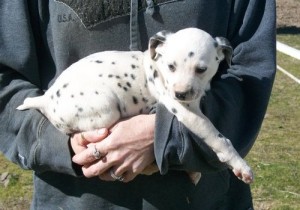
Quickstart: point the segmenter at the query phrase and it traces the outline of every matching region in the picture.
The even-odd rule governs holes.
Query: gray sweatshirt
[[[73,154],[69,144],[69,136],[59,133],[39,111],[31,110],[21,112],[16,110],[26,97],[40,95],[47,90],[64,69],[81,58],[95,52],[107,50],[146,50],[148,39],[158,31],[167,29],[175,32],[180,29],[188,27],[197,27],[206,31],[213,36],[224,36],[230,41],[235,51],[230,69],[225,63],[221,63],[217,74],[212,81],[211,89],[199,105],[205,114],[224,135],[231,140],[239,153],[244,156],[249,152],[258,134],[267,106],[275,74],[275,0],[269,0],[146,0],[96,0],[92,1],[68,0],[0,0],[0,150],[8,159],[26,169],[34,170],[34,191],[32,209],[189,209],[228,209],[232,210],[250,209],[252,205],[250,188],[237,179],[217,159],[216,155],[161,105],[156,108],[155,157],[161,172],[150,176],[138,176],[131,183],[105,182],[95,178],[88,179],[83,177],[79,166],[72,163],[71,158]],[[182,170],[202,171],[202,177],[198,185],[193,187],[186,174]]]

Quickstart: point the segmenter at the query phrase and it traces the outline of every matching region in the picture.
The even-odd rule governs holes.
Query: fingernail
[[[72,161],[76,163],[77,159],[77,156],[76,155],[72,157]]]
[[[106,128],[102,128],[100,129],[96,132],[100,135],[102,135],[106,133]]]

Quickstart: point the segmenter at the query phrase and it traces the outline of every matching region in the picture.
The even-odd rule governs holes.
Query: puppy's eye
[[[175,65],[171,64],[169,64],[168,67],[171,72],[175,72],[176,68]]]
[[[207,67],[196,67],[195,72],[198,74],[204,73],[207,69]]]

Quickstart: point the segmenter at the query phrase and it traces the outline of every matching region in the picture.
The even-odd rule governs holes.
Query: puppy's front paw
[[[251,169],[248,165],[244,165],[241,167],[237,168],[233,168],[233,170],[232,170],[235,175],[236,176],[245,183],[247,184],[251,184],[254,180],[254,175]]]

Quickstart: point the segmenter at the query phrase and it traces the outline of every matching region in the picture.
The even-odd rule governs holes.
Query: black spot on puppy
[[[132,64],[131,67],[133,69],[137,68],[136,67],[136,65]]]
[[[103,61],[99,60],[94,61],[99,64],[103,63]]]
[[[171,72],[175,72],[176,70],[175,61],[174,64],[169,64],[168,67]]]
[[[114,75],[110,74],[109,73],[108,78],[112,78],[113,76]]]
[[[117,103],[117,109],[120,114],[121,112],[121,108],[119,103]]]
[[[154,79],[158,77],[158,73],[156,69],[153,74]]]
[[[131,87],[131,83],[127,82],[126,84],[130,89]]]
[[[136,78],[136,76],[132,74],[130,75],[133,80],[137,79]]]
[[[148,103],[148,99],[144,97],[143,96],[142,100],[144,103]]]
[[[194,56],[195,53],[193,52],[189,52],[188,57],[190,57],[190,58]]]
[[[149,77],[148,80],[150,83],[154,83],[154,81],[152,77]]]
[[[220,132],[218,135],[219,138],[224,138],[224,137]]]
[[[136,55],[132,55],[132,58],[136,60],[138,60],[138,57]]]
[[[134,96],[132,97],[133,101],[134,104],[138,104],[138,99]]]
[[[61,128],[61,124],[55,124],[55,127],[60,128]]]
[[[172,113],[176,114],[177,112],[178,111],[174,108],[171,109]]]
[[[70,84],[67,83],[66,82],[63,86],[63,88],[65,88]]]
[[[57,90],[56,94],[58,98],[59,97],[61,96],[60,91],[61,90]]]

